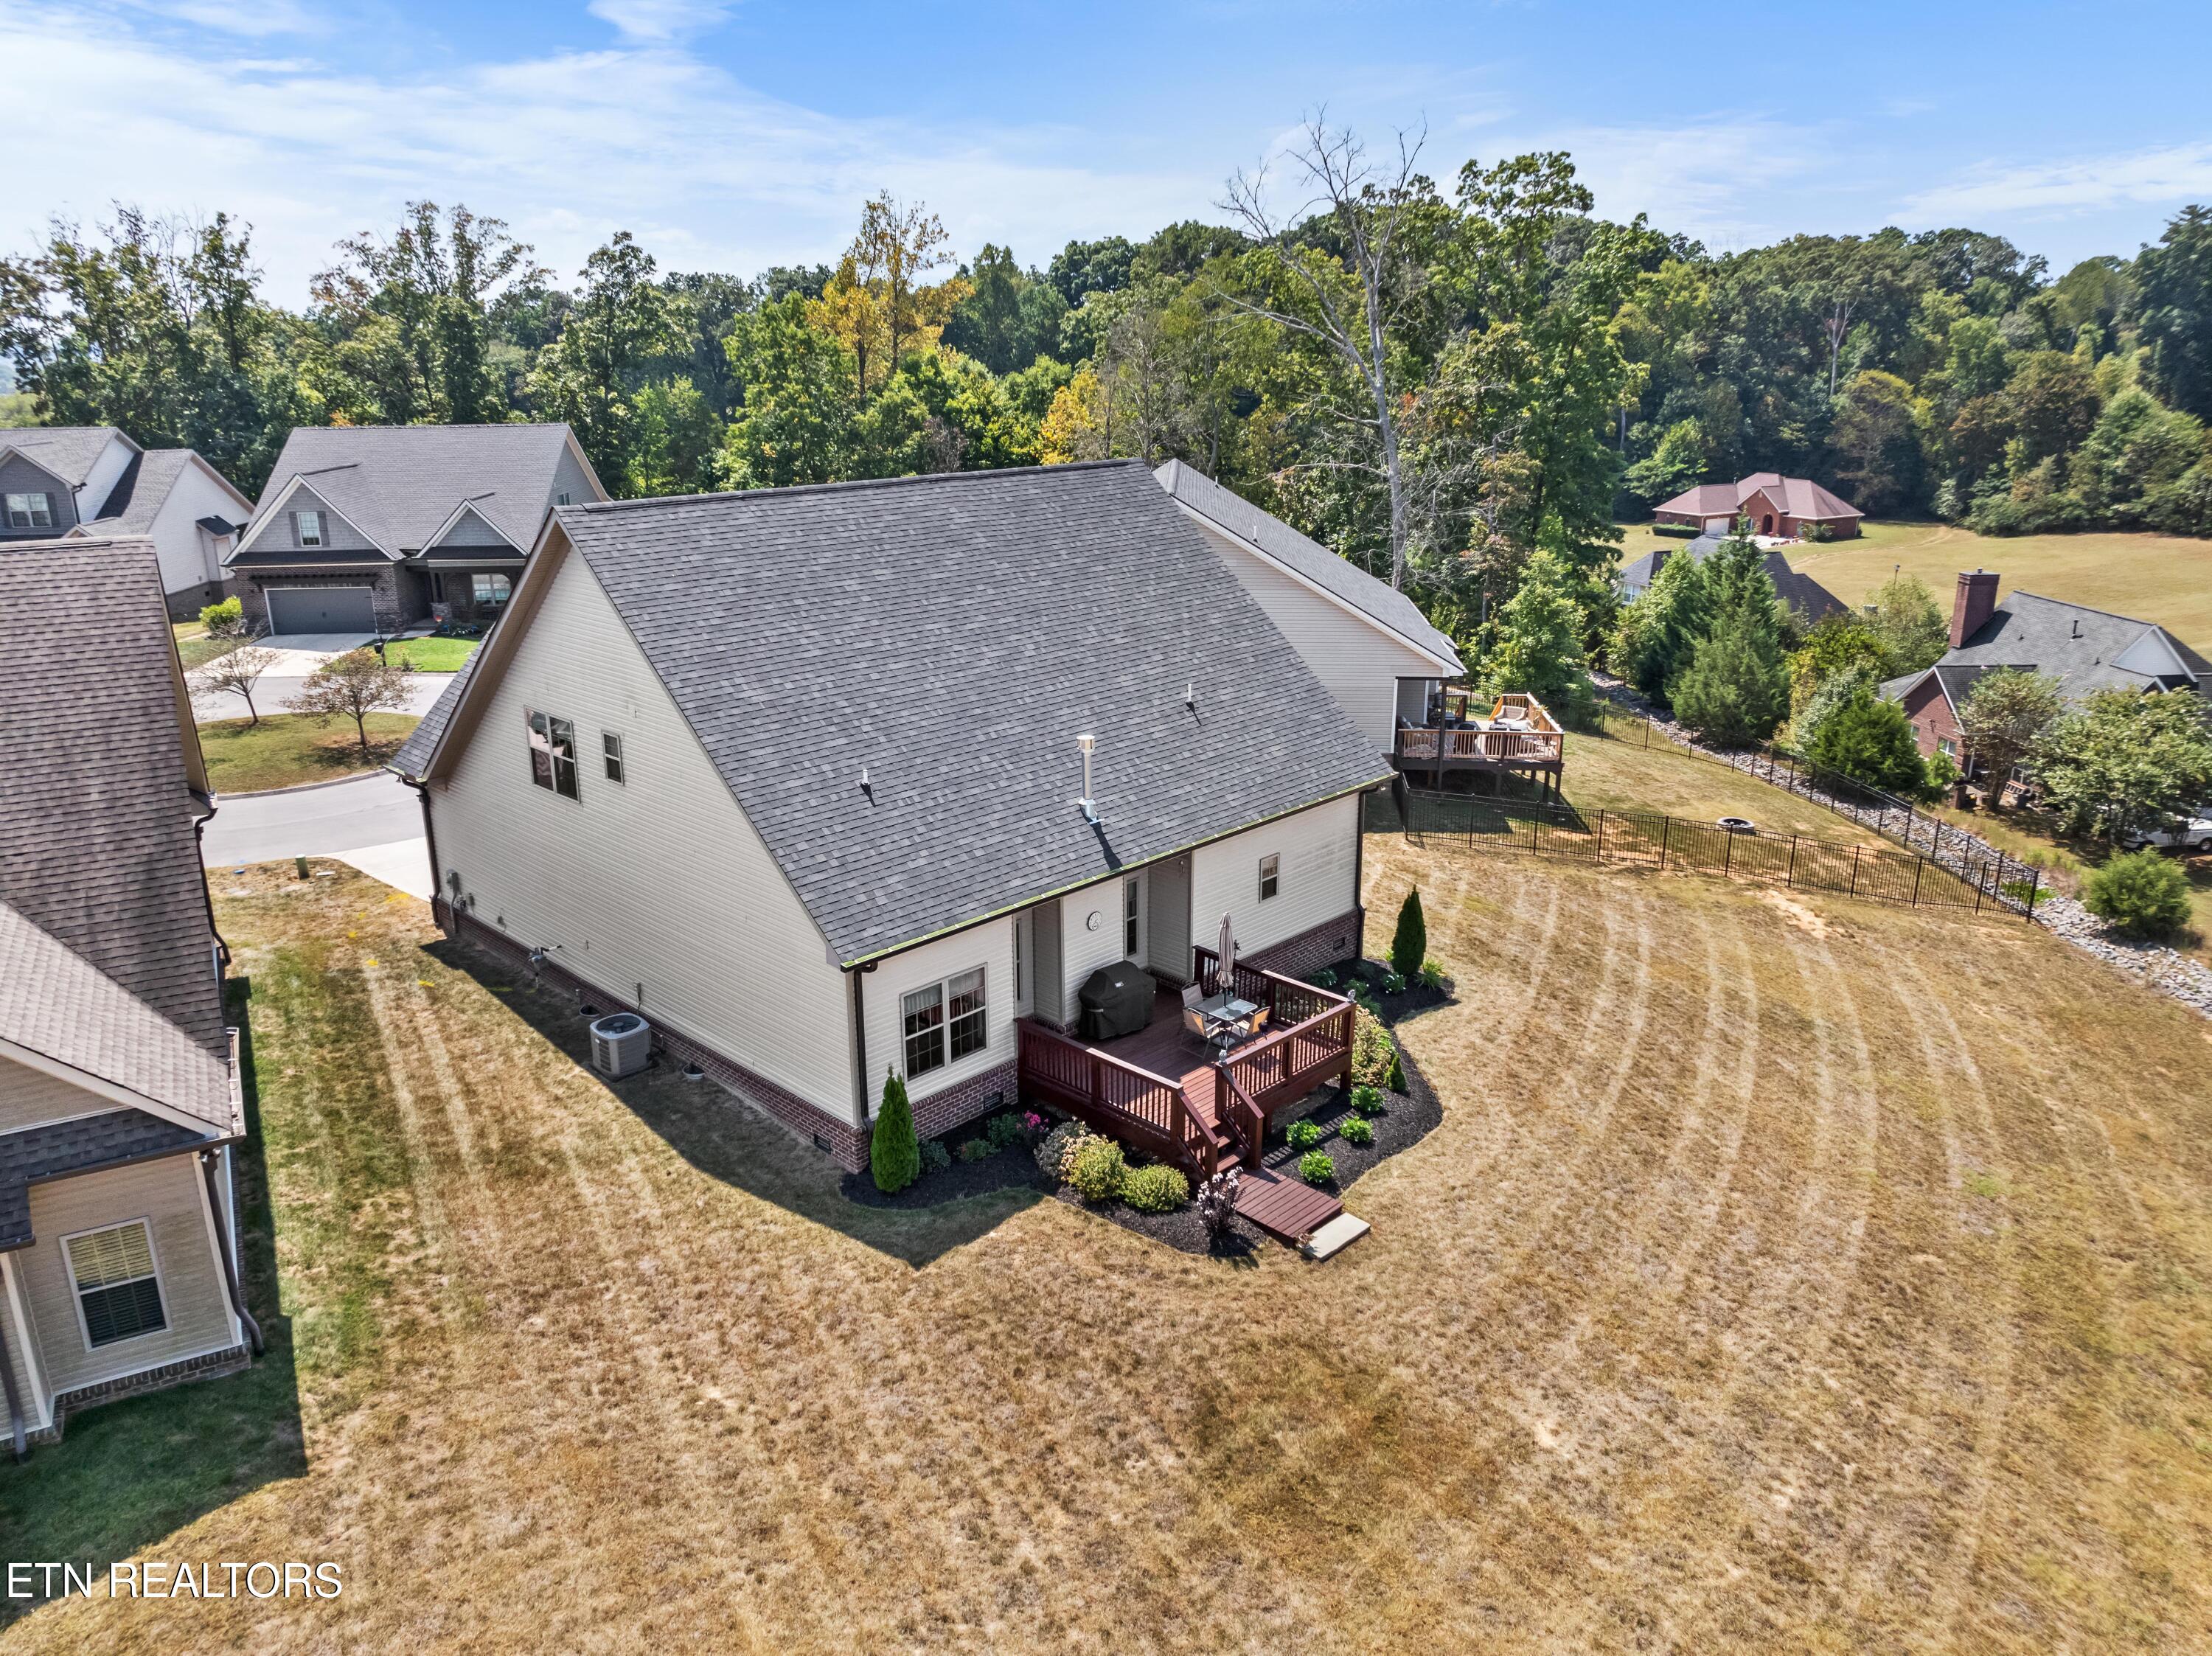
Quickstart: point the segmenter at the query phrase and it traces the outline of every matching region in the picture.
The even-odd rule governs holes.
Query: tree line
[[[564,283],[496,218],[419,201],[392,228],[344,239],[297,310],[266,294],[247,227],[222,215],[193,224],[122,209],[94,231],[58,222],[40,248],[0,262],[0,345],[38,418],[119,426],[143,444],[192,446],[252,493],[295,425],[556,419],[570,422],[611,493],[641,495],[1103,458],[1182,458],[1413,595],[1487,677],[1607,654],[1619,634],[1616,522],[1700,479],[1766,468],[1824,477],[1869,513],[1939,513],[1992,532],[2110,525],[2212,533],[2212,215],[2191,207],[2136,257],[2088,259],[2057,278],[2002,238],[1966,230],[1811,237],[1723,256],[1647,223],[1603,219],[1565,154],[1526,154],[1431,178],[1419,133],[1377,148],[1317,119],[1262,169],[1229,180],[1215,220],[1067,244],[1040,267],[994,244],[961,258],[925,205],[876,197],[836,264],[735,274],[665,272],[629,234],[617,234]]]

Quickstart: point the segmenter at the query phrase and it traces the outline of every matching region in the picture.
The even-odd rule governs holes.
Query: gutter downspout
[[[403,775],[400,779],[416,792],[423,821],[432,882],[431,901],[434,915],[436,904],[442,889],[442,874],[438,855],[429,797],[426,782]]]
[[[221,1257],[225,1283],[231,1307],[246,1332],[254,1355],[263,1355],[265,1349],[263,1332],[244,1302],[231,1247],[219,1246],[216,1251]],[[198,1153],[206,1193],[211,1213],[228,1213],[228,1225],[235,1238],[236,1211],[224,1210],[219,1202],[214,1169],[215,1150],[204,1150]]]
[[[213,906],[211,891],[205,876],[203,842],[204,827],[216,812],[218,808],[211,794],[207,798],[207,809],[204,815],[196,816],[193,821],[196,855],[201,858],[203,897],[210,931],[216,942],[218,955],[218,979],[231,963],[231,952],[218,927]]]
[[[9,1412],[14,1459],[20,1464],[27,1459],[28,1447],[22,1404],[9,1355],[4,1331],[4,1319],[0,1319],[0,1381],[3,1381]]]
[[[1370,795],[1364,793],[1358,797],[1355,825],[1355,864],[1354,884],[1355,909],[1358,918],[1355,935],[1355,961],[1364,958],[1364,928],[1366,908],[1364,900],[1364,864],[1365,800]]]
[[[850,1002],[853,1019],[854,1067],[854,1084],[859,1128],[865,1132],[869,1120],[869,1074],[866,1052],[864,976],[877,970],[874,961],[843,968],[851,986]]]

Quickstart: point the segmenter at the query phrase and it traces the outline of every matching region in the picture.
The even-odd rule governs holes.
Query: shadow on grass
[[[986,1234],[1014,1213],[1050,1196],[1033,1183],[1016,1184],[927,1208],[862,1206],[839,1193],[844,1171],[822,1151],[710,1081],[687,1081],[665,1060],[657,1060],[650,1070],[621,1081],[592,1080],[701,1173],[918,1268]],[[425,946],[433,959],[480,982],[517,1016],[590,1074],[588,1022],[572,998],[470,946],[443,939]]]
[[[268,1483],[303,1475],[306,1468],[292,1327],[279,1310],[273,1218],[263,1145],[246,980],[234,980],[228,986],[229,1014],[240,1028],[247,1137],[236,1149],[246,1295],[264,1333],[267,1350],[247,1370],[94,1408],[66,1421],[63,1442],[37,1446],[22,1465],[0,1462],[0,1560],[90,1562],[103,1583],[107,1564],[144,1550],[186,1525]],[[40,1600],[0,1600],[0,1629],[35,1610]]]

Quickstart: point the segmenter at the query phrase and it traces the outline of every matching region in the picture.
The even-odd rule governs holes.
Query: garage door
[[[362,587],[315,587],[294,589],[270,589],[268,593],[272,632],[281,634],[318,634],[376,632],[372,589]]]

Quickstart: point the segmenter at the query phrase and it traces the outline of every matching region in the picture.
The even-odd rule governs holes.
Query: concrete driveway
[[[336,857],[426,901],[430,894],[428,848],[417,795],[390,773],[380,772],[361,779],[284,792],[218,798],[216,815],[208,824],[202,839],[204,865],[213,870],[303,855]]]

